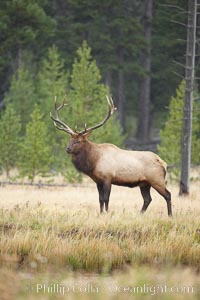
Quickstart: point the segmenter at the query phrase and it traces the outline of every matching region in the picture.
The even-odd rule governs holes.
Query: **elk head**
[[[79,153],[84,146],[84,145],[87,140],[87,139],[92,131],[103,126],[112,115],[116,109],[113,102],[112,98],[107,96],[106,97],[108,104],[108,112],[106,116],[103,121],[94,126],[87,128],[87,126],[85,123],[85,127],[82,131],[72,130],[69,126],[59,119],[59,112],[63,107],[67,105],[66,102],[66,96],[65,96],[61,105],[57,107],[57,99],[55,96],[54,108],[55,106],[55,118],[50,112],[50,116],[54,123],[55,127],[59,130],[65,131],[66,133],[70,134],[71,138],[70,139],[67,147],[66,150],[68,154],[75,154]]]

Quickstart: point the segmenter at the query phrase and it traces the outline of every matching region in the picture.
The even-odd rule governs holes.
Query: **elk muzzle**
[[[67,153],[70,154],[72,153],[70,152],[72,152],[70,147],[67,147],[66,150]]]

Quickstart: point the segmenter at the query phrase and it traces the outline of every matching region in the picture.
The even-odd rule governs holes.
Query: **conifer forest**
[[[200,300],[200,92],[200,0],[0,0],[0,300],[139,300]]]
[[[188,1],[184,0],[147,1],[127,0],[114,1],[64,0],[1,0],[0,13],[0,37],[1,41],[0,52],[0,124],[1,128],[0,137],[1,154],[0,161],[1,172],[5,171],[8,176],[13,168],[17,168],[22,176],[27,175],[32,182],[36,174],[44,174],[50,170],[63,172],[70,179],[80,179],[64,156],[61,150],[66,144],[66,137],[55,132],[49,114],[53,109],[54,97],[61,103],[66,94],[68,105],[62,115],[72,127],[83,128],[85,123],[94,124],[104,116],[107,108],[106,95],[111,95],[117,108],[114,118],[106,126],[106,130],[99,129],[93,136],[95,142],[108,142],[131,149],[160,151],[167,163],[175,167],[181,163],[181,131],[183,124],[183,110],[187,36]],[[195,70],[194,91],[194,103],[192,163],[198,164],[200,143],[199,98],[200,87],[199,74],[200,70],[199,29],[200,23],[198,15],[199,7],[197,2]],[[36,135],[32,134],[38,127],[42,131]],[[174,142],[167,142],[169,135]],[[34,139],[40,140],[37,145]],[[179,89],[183,90],[177,95]],[[36,154],[34,159],[32,153]]]

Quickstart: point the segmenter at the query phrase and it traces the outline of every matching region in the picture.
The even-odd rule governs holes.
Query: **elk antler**
[[[55,97],[54,105],[55,109],[55,118],[50,111],[50,116],[51,118],[54,122],[55,127],[60,130],[62,130],[72,135],[76,133],[77,134],[82,135],[93,130],[98,128],[104,125],[107,121],[112,115],[116,109],[114,106],[114,104],[112,98],[106,95],[107,100],[109,108],[108,112],[104,120],[98,124],[92,127],[89,128],[88,129],[86,123],[84,130],[80,131],[75,130],[75,132],[66,124],[62,121],[59,118],[58,113],[63,107],[67,105],[65,102],[66,98],[66,95],[64,98],[62,103],[58,108],[57,105],[57,97]]]
[[[86,123],[85,125],[85,129],[81,131],[76,131],[77,133],[81,135],[91,131],[100,127],[103,126],[112,115],[117,108],[115,108],[113,101],[113,100],[110,96],[109,98],[106,94],[106,98],[108,103],[109,109],[107,114],[104,120],[98,124],[92,127],[88,128],[87,127]]]
[[[58,108],[57,105],[57,97],[55,96],[54,104],[55,110],[55,116],[54,118],[52,114],[50,111],[50,116],[51,118],[54,122],[55,127],[60,130],[62,130],[72,135],[76,133],[68,126],[62,121],[59,118],[58,113],[63,107],[67,105],[65,102],[66,98],[66,94],[65,96],[62,103]]]

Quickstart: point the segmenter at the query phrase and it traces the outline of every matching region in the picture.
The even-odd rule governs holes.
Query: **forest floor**
[[[111,192],[109,213],[100,214],[97,190],[92,182],[79,187],[42,187],[4,186],[0,188],[0,229],[1,233],[0,246],[0,294],[2,300],[19,299],[95,299],[175,299],[200,299],[200,187],[199,182],[192,182],[190,196],[184,197],[178,197],[178,185],[169,183],[168,188],[172,194],[173,218],[168,218],[165,200],[155,191],[151,192],[153,200],[145,214],[140,216],[140,211],[143,201],[138,188],[132,189],[120,187],[113,187]]]

